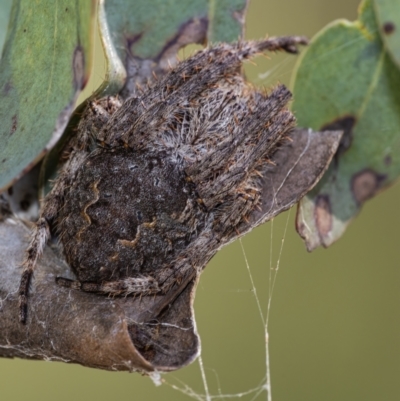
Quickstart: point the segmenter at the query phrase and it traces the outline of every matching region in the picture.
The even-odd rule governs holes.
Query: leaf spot
[[[354,198],[358,205],[363,204],[367,200],[374,196],[383,183],[387,176],[382,174],[379,174],[371,169],[365,169],[358,173],[353,176],[351,184],[351,188]]]
[[[144,33],[142,32],[139,33],[139,34],[128,36],[128,34],[125,38],[126,42],[126,47],[130,52],[131,56],[133,54],[132,52],[132,48],[134,44],[140,40],[142,38]]]
[[[391,34],[395,31],[396,27],[394,23],[390,21],[388,21],[383,24],[383,31],[386,35],[390,35]]]
[[[332,216],[331,209],[330,200],[328,195],[319,195],[315,201],[315,205],[314,216],[318,233],[321,238],[321,240],[328,235],[331,230],[332,226]]]
[[[74,79],[73,83],[75,90],[79,90],[83,88],[85,85],[85,59],[83,49],[82,47],[78,45],[75,49],[73,56],[73,65],[72,63]]]
[[[15,114],[12,118],[12,126],[10,132],[10,136],[12,136],[15,132],[17,128],[18,124],[17,114],[16,116]]]

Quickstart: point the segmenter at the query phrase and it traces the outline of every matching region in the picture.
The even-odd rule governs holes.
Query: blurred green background
[[[309,255],[294,229],[295,209],[254,230],[242,240],[256,286],[257,293],[265,314],[268,301],[270,259],[274,268],[280,259],[280,266],[272,299],[269,327],[270,361],[273,401],[400,400],[400,271],[399,266],[400,186],[395,186],[368,202],[340,241],[327,250],[320,249]],[[236,242],[219,252],[204,272],[198,287],[195,308],[197,323],[202,342],[202,357],[210,393],[214,395],[236,395],[261,386],[265,380],[265,343],[264,332],[240,243]],[[164,384],[157,388],[150,379],[137,374],[105,372],[61,363],[2,359],[0,363],[0,400],[130,400],[190,400],[189,396],[172,389],[170,385],[189,386],[197,393],[205,393],[198,362],[175,373],[163,375]],[[246,38],[258,38],[270,35],[304,34],[311,36],[332,20],[339,18],[356,19],[358,0],[252,0],[247,19]],[[278,55],[268,59],[261,57],[256,60],[257,66],[248,65],[246,70],[250,79],[258,85],[270,85],[279,81],[288,85],[295,57]],[[104,65],[100,61],[94,65],[94,83],[104,75]],[[240,400],[266,400],[266,391],[243,396]],[[286,241],[279,259],[282,237]],[[288,217],[288,232],[283,235]]]

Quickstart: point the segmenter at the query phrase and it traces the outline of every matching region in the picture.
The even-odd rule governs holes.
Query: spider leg
[[[127,277],[123,279],[112,281],[104,281],[99,283],[93,282],[84,282],[76,280],[72,280],[61,277],[57,277],[56,282],[60,286],[77,290],[94,293],[113,296],[142,295],[158,294],[161,290],[157,282],[154,278],[147,276],[142,276],[140,277]]]
[[[114,146],[121,142],[137,149],[150,145],[162,130],[160,126],[167,127],[173,125],[181,108],[186,104],[186,108],[195,99],[199,98],[203,92],[211,88],[222,80],[230,79],[239,73],[242,61],[264,51],[273,51],[282,50],[292,53],[297,53],[297,46],[309,43],[305,37],[292,36],[272,38],[256,42],[239,42],[231,44],[221,44],[209,49],[202,50],[181,63],[160,80],[141,97],[128,99],[104,127],[99,135],[107,145]],[[116,138],[115,132],[123,133]]]
[[[185,169],[186,174],[196,182],[211,180],[215,172],[226,167],[226,163],[230,158],[243,159],[251,159],[251,164],[260,157],[260,153],[265,153],[275,145],[280,133],[275,130],[280,126],[276,120],[286,106],[291,97],[291,93],[283,85],[279,85],[269,96],[264,96],[258,93],[256,97],[247,98],[240,111],[232,110],[233,116],[229,116],[231,120],[235,120],[233,124],[225,128],[225,134],[222,141],[215,141],[208,151],[201,159],[199,158]],[[210,141],[215,136],[212,131],[215,125],[213,118],[211,124],[205,124],[205,129],[209,131],[203,134],[204,138]],[[220,179],[214,182],[221,182],[225,180],[227,174],[223,174]],[[205,189],[212,191],[209,187],[210,182],[208,182]],[[247,152],[251,145],[252,152]],[[224,130],[222,126],[220,132]],[[249,160],[247,160],[246,165],[248,165]],[[245,174],[245,169],[241,171]],[[245,164],[243,160],[240,163]],[[253,106],[257,103],[257,107]],[[271,128],[271,123],[274,124]]]
[[[24,268],[21,277],[19,289],[19,318],[22,323],[26,323],[27,315],[27,308],[29,289],[32,276],[38,259],[41,255],[50,233],[49,230],[49,225],[45,218],[42,217],[37,221],[30,244],[27,250],[27,256],[23,264]]]
[[[240,49],[239,53],[242,58],[249,58],[255,55],[255,54],[267,51],[284,51],[293,54],[298,54],[298,45],[307,45],[309,42],[307,38],[303,36],[284,36],[282,37],[272,37],[264,40],[254,41],[238,42],[238,46]]]
[[[50,224],[56,217],[58,211],[62,204],[64,192],[68,186],[68,172],[74,171],[74,164],[69,160],[64,166],[63,170],[59,178],[55,184],[51,192],[45,197],[42,207],[42,211],[33,231],[25,259],[22,265],[24,269],[22,273],[19,289],[19,316],[21,323],[26,323],[27,317],[27,310],[29,294],[30,284],[38,260],[42,254],[47,241],[50,236]]]
[[[56,219],[60,207],[62,206],[64,194],[71,184],[71,174],[73,176],[80,164],[79,161],[84,159],[85,152],[80,152],[73,151],[71,157],[65,164],[51,192],[45,198],[41,209],[42,211],[33,231],[30,244],[27,249],[27,254],[22,265],[24,269],[22,273],[19,289],[19,316],[21,323],[26,323],[27,317],[27,311],[30,283],[39,258],[42,254],[47,241],[50,236],[50,223]]]
[[[235,226],[257,203],[259,199],[256,181],[265,167],[276,148],[278,143],[293,126],[295,120],[292,114],[286,108],[291,96],[290,92],[283,86],[279,86],[267,96],[260,93],[247,97],[237,117],[233,109],[233,117],[236,121],[226,128],[222,126],[219,130],[221,140],[212,142],[214,135],[213,131],[215,123],[205,124],[206,128],[209,132],[203,136],[213,144],[208,149],[195,159],[188,163],[185,172],[196,185],[197,193],[208,210],[214,210],[218,226]]]
[[[101,130],[107,123],[112,115],[122,106],[122,102],[118,96],[110,96],[95,100],[89,101],[79,122],[77,129],[80,135],[75,135],[64,148],[64,152],[66,155],[66,159],[73,150],[87,150],[91,142],[95,139],[100,142],[102,142],[102,138],[98,135]]]

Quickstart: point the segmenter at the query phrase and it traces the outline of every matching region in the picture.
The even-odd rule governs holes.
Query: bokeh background
[[[319,249],[309,255],[294,229],[295,209],[250,232],[242,241],[255,282],[257,295],[265,314],[267,308],[270,270],[280,262],[271,305],[269,327],[270,364],[273,401],[400,400],[400,271],[399,266],[400,188],[398,184],[367,203],[341,240],[328,249]],[[264,331],[240,243],[235,242],[218,253],[203,274],[198,287],[195,308],[198,329],[202,340],[202,359],[210,393],[226,400],[255,388],[260,390],[266,376]],[[2,359],[0,363],[0,400],[59,400],[190,400],[190,396],[173,389],[171,385],[192,388],[197,395],[205,393],[198,361],[180,371],[162,376],[165,383],[157,388],[149,378],[137,374],[105,372],[61,363]],[[252,0],[247,17],[247,38],[259,38],[268,35],[304,34],[311,36],[332,20],[339,18],[356,19],[359,0]],[[262,57],[256,60],[257,67],[249,64],[246,68],[247,76],[258,85],[270,85],[279,82],[289,84],[295,57],[278,54],[269,60]],[[104,75],[104,67],[98,47],[90,92]],[[240,400],[266,400],[266,391],[243,396]],[[288,221],[287,234],[283,232]],[[282,238],[284,242],[281,255]]]

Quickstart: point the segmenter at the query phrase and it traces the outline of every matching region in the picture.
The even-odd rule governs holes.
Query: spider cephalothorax
[[[270,162],[279,144],[294,125],[294,117],[286,108],[292,94],[283,86],[278,86],[268,94],[256,90],[248,85],[240,73],[243,60],[265,50],[284,50],[296,53],[296,45],[307,43],[303,37],[284,37],[255,42],[224,44],[206,49],[180,63],[164,77],[156,82],[138,98],[129,98],[123,103],[115,96],[90,103],[79,124],[77,134],[66,147],[68,157],[52,190],[45,198],[24,265],[20,288],[20,320],[26,322],[29,283],[35,265],[51,232],[58,233],[67,261],[78,280],[56,279],[61,285],[86,291],[114,295],[143,295],[169,292],[195,277],[220,247],[237,235],[237,227],[260,202],[259,181],[265,171],[273,167]]]

